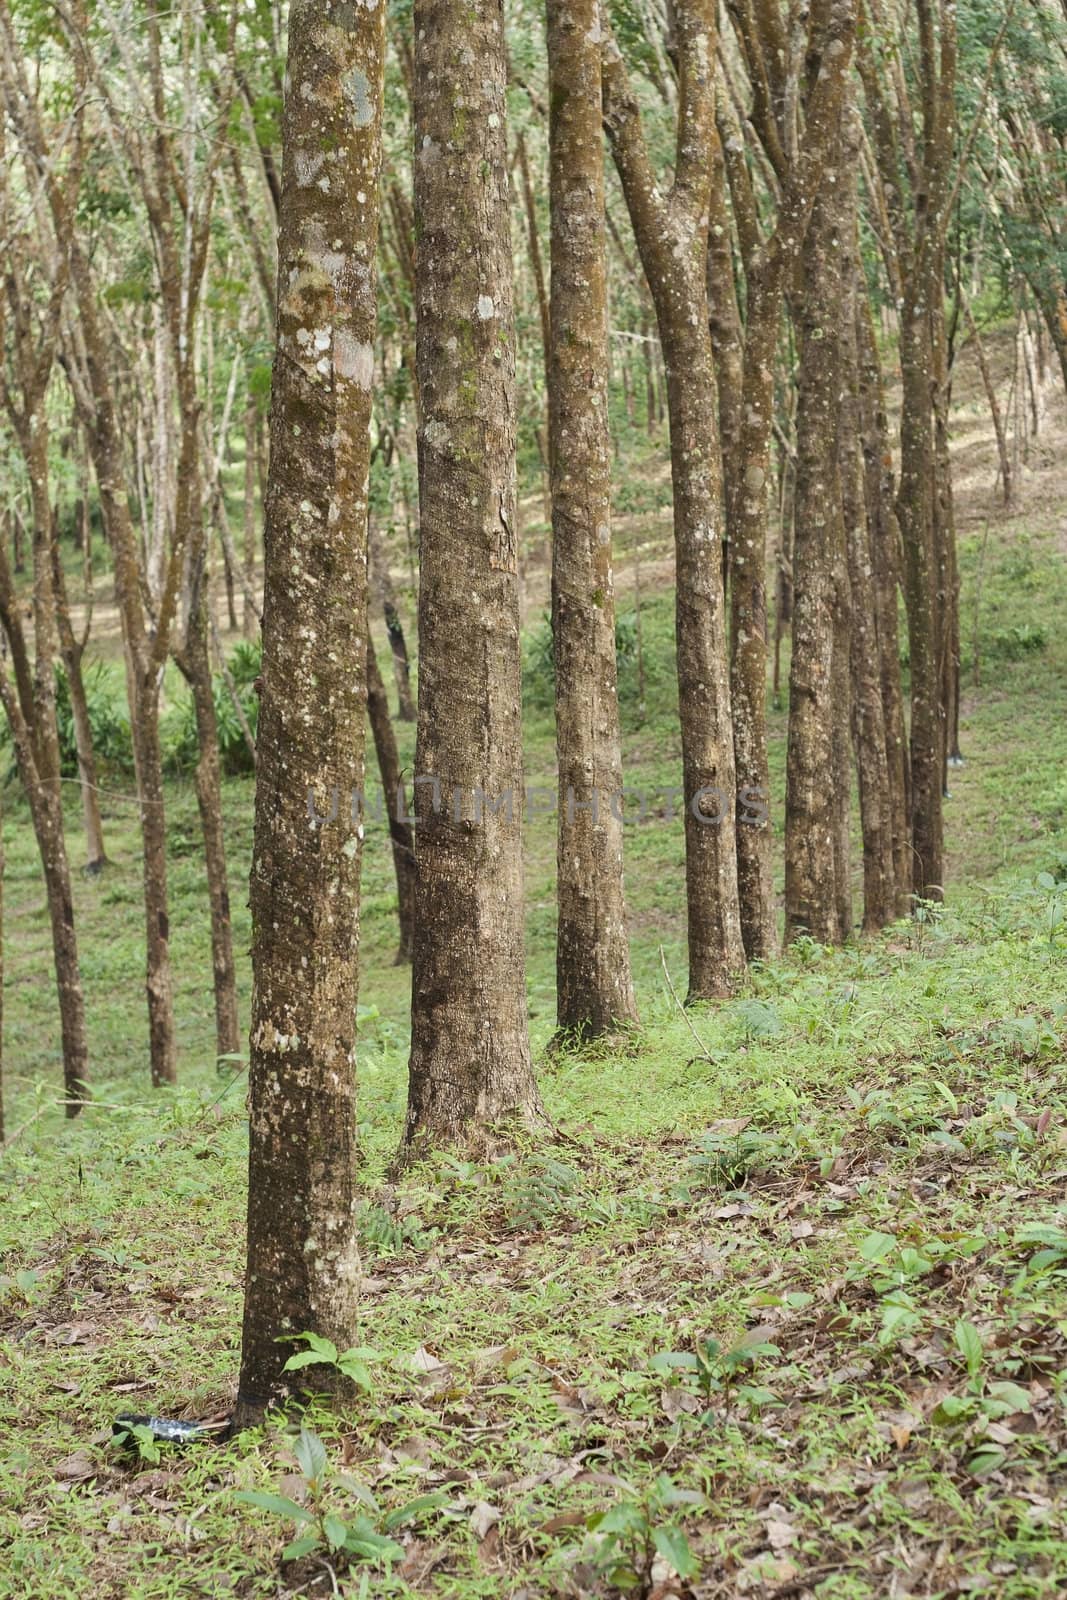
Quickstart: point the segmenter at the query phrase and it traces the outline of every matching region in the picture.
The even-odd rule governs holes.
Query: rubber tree
[[[599,0],[549,0],[547,11],[550,118],[551,301],[542,325],[548,351],[549,457],[552,467],[552,623],[555,669],[556,744],[559,776],[557,863],[557,1024],[561,1035],[580,1039],[609,1034],[638,1020],[630,964],[623,879],[622,763],[617,681],[611,530],[611,444],[608,413],[608,336]]]
[[[420,412],[418,444],[420,517],[419,680],[416,754],[416,887],[408,1103],[402,1155],[426,1144],[482,1142],[497,1123],[538,1123],[543,1115],[532,1071],[528,1032],[523,934],[521,678],[516,495],[515,346],[505,93],[507,74],[502,7],[487,0],[416,0],[414,19],[416,357]]]
[[[384,7],[335,7],[327,0],[296,0],[290,16],[279,233],[279,269],[264,548],[263,659],[251,889],[253,994],[250,1045],[250,1125],[247,1270],[236,1427],[252,1425],[286,1389],[284,1336],[312,1332],[345,1348],[355,1340],[360,1265],[354,1211],[357,1150],[355,1040],[359,942],[359,878],[363,825],[352,796],[363,790],[366,701],[367,532],[384,53]],[[324,1367],[314,1387],[327,1388],[339,1374]]]

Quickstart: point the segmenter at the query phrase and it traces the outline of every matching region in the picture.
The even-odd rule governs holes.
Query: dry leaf
[[[470,1522],[471,1528],[479,1542],[484,1540],[489,1531],[500,1519],[500,1510],[481,1500],[474,1507],[471,1513]]]

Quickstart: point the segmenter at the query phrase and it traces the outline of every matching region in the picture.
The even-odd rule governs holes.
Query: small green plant
[[[570,1203],[578,1183],[578,1173],[569,1165],[548,1157],[539,1157],[528,1162],[516,1170],[504,1183],[502,1199],[509,1223],[521,1231],[539,1231],[550,1227],[559,1216],[572,1210]]]
[[[998,1469],[1006,1459],[1010,1430],[1004,1429],[1002,1418],[1032,1410],[1029,1392],[1013,1381],[989,1380],[983,1374],[987,1355],[981,1335],[973,1323],[960,1318],[954,1326],[954,1343],[966,1367],[967,1384],[964,1392],[945,1395],[932,1414],[932,1423],[960,1436],[968,1470],[974,1477],[983,1477]]]
[[[144,1463],[151,1465],[158,1464],[162,1458],[161,1446],[150,1428],[147,1424],[130,1422],[114,1434],[112,1444],[120,1449],[136,1449],[138,1458]]]
[[[755,1385],[738,1385],[739,1378],[761,1360],[779,1355],[779,1348],[768,1338],[768,1329],[758,1328],[749,1332],[734,1345],[724,1347],[714,1336],[698,1341],[693,1351],[661,1352],[650,1358],[650,1370],[662,1375],[681,1375],[684,1381],[694,1382],[708,1409],[701,1420],[710,1420],[713,1398],[720,1393],[728,1410],[735,1395],[751,1411],[757,1411],[775,1398],[772,1392]]]
[[[937,1247],[933,1244],[924,1251],[900,1242],[895,1235],[875,1230],[865,1236],[859,1246],[860,1262],[853,1269],[853,1275],[871,1275],[874,1291],[881,1296],[882,1320],[879,1342],[887,1344],[917,1328],[920,1318],[912,1292],[913,1286],[933,1268]]]
[[[83,667],[82,678],[94,754],[99,766],[115,772],[131,772],[133,768],[132,743],[128,710],[122,690],[106,662],[96,660]],[[55,670],[56,722],[60,746],[61,769],[64,776],[71,777],[78,775],[77,746],[68,677],[63,666],[57,663]]]
[[[1047,643],[1046,629],[1040,624],[1023,623],[992,630],[984,642],[984,654],[991,658],[1009,661],[1017,661],[1029,654],[1044,650]]]
[[[705,1505],[700,1493],[679,1488],[667,1474],[661,1474],[643,1491],[631,1490],[606,1511],[594,1514],[587,1525],[598,1541],[593,1563],[613,1588],[625,1594],[636,1594],[644,1599],[656,1589],[657,1578],[653,1571],[658,1557],[683,1580],[692,1580],[699,1574],[699,1565],[678,1518],[683,1508],[696,1509]]]
[[[290,1357],[284,1365],[283,1372],[291,1372],[305,1369],[312,1366],[322,1366],[334,1369],[367,1393],[373,1391],[373,1382],[368,1363],[381,1359],[377,1352],[367,1347],[354,1347],[340,1353],[332,1341],[312,1333],[304,1333],[298,1336],[309,1348]]]
[[[441,1505],[448,1496],[440,1493],[421,1496],[385,1514],[370,1489],[346,1473],[331,1471],[325,1443],[312,1431],[302,1427],[293,1447],[302,1482],[302,1499],[272,1492],[240,1490],[234,1498],[295,1524],[299,1531],[282,1552],[283,1561],[297,1560],[320,1551],[336,1558],[388,1566],[404,1556],[404,1549],[391,1535]]]

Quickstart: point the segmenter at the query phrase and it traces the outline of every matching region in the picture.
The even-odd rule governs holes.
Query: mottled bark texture
[[[403,623],[399,612],[387,554],[379,531],[372,525],[369,535],[370,565],[371,584],[385,620],[393,663],[398,701],[398,716],[400,721],[413,722],[416,718],[416,708],[411,684],[409,658]]]
[[[6,661],[0,665],[0,693],[42,863],[51,933],[59,1006],[67,1113],[72,1117],[89,1091],[84,1007],[61,798],[61,758],[56,714],[55,669],[59,653],[53,563],[55,523],[49,492],[49,424],[46,398],[55,359],[67,273],[65,256],[57,249],[52,254],[52,280],[43,306],[37,306],[29,286],[27,242],[9,203],[9,173],[0,129],[0,222],[9,232],[0,307],[0,397],[25,467],[30,493],[33,588],[31,606],[33,629],[32,665],[5,550],[0,557],[0,621],[14,661],[15,683],[7,677]],[[81,140],[80,118],[74,131],[74,152],[61,190],[52,171],[44,180],[55,208],[55,234],[59,240],[70,223],[80,170]],[[45,251],[52,247],[41,229]]]
[[[411,958],[414,918],[415,870],[414,835],[402,794],[402,771],[385,688],[378,665],[372,637],[368,630],[367,649],[367,687],[368,717],[375,747],[388,823],[397,886],[399,937],[396,965],[407,963]]]
[[[421,408],[419,451],[421,542],[418,727],[416,762],[416,915],[413,955],[412,1040],[404,1146],[469,1142],[502,1121],[538,1122],[543,1115],[532,1072],[527,1022],[523,929],[521,698],[515,466],[515,347],[506,142],[506,66],[502,8],[493,0],[470,7],[457,0],[416,0],[414,66],[417,363]]]
[[[217,1058],[236,1055],[240,1044],[228,877],[222,821],[221,764],[208,639],[208,609],[210,604],[206,566],[206,541],[201,497],[197,487],[191,503],[191,516],[196,528],[189,544],[184,634],[173,655],[191,690],[197,734],[197,759],[195,782],[204,848],[209,900]]]
[[[71,282],[78,315],[67,334],[65,364],[96,475],[104,528],[112,553],[116,599],[120,613],[143,852],[143,893],[146,933],[146,976],[151,1078],[155,1086],[176,1081],[177,1071],[169,933],[164,796],[159,731],[159,696],[167,645],[167,630],[148,633],[137,544],[127,493],[123,446],[106,341],[100,324],[96,288],[90,264],[75,233],[70,236]]]
[[[251,1425],[284,1390],[285,1336],[312,1331],[346,1348],[356,1336],[359,1262],[354,1220],[356,1149],[355,1043],[362,824],[352,813],[351,795],[364,786],[367,528],[385,8],[333,7],[328,0],[297,0],[290,17],[277,304],[265,534],[263,660],[251,898],[253,924],[248,1249],[241,1371],[235,1426]],[[323,1368],[312,1387],[329,1387],[333,1376]]]
[[[552,617],[555,669],[556,740],[559,781],[557,873],[557,1023],[561,1036],[592,1038],[636,1022],[623,885],[622,767],[617,683],[611,531],[611,443],[608,422],[608,346],[602,112],[598,0],[550,0],[547,9],[550,109],[551,303],[548,325],[550,450],[553,518]]]
[[[67,681],[75,738],[86,840],[86,872],[94,876],[107,864],[99,800],[99,789],[92,733],[82,667],[90,623],[87,619],[81,638],[74,633],[57,531],[54,517],[51,559],[58,641]],[[81,525],[86,577],[91,578],[87,515],[82,515],[83,502],[78,503],[77,525]],[[87,580],[88,616],[92,615],[92,593]]]
[[[602,14],[602,62],[605,122],[643,266],[655,306],[667,375],[676,558],[676,638],[685,803],[686,877],[689,959],[689,998],[696,1000],[728,995],[744,966],[737,884],[734,754],[722,564],[722,478],[706,279],[713,138],[715,15],[709,0],[684,0],[674,11],[680,88],[674,185],[666,195],[658,187],[642,129],[639,109],[618,47]]]
[[[848,679],[848,579],[838,454],[838,418],[841,390],[841,232],[838,193],[841,175],[833,164],[824,172],[791,300],[800,353],[797,429],[797,473],[794,560],[794,598],[787,763],[785,850],[785,903],[787,940],[804,933],[826,944],[843,941],[851,931],[848,879],[847,825],[850,778]]]
[[[874,568],[865,481],[856,304],[864,289],[857,225],[854,159],[859,130],[851,114],[846,125],[848,169],[842,177],[842,391],[839,430],[839,462],[852,608],[852,625],[850,646],[852,737],[857,772],[863,849],[863,931],[877,932],[897,916],[893,846],[892,799],[884,710]]]
[[[869,297],[860,293],[855,300],[859,390],[868,526],[872,558],[879,665],[887,762],[889,811],[894,869],[894,908],[896,917],[906,916],[911,908],[912,877],[909,784],[909,756],[900,657],[898,596],[900,591],[901,542],[895,507],[894,473],[883,380]]]
[[[943,897],[944,853],[942,799],[947,755],[958,695],[958,584],[947,431],[948,376],[943,293],[945,240],[953,203],[952,171],[956,160],[956,92],[957,44],[955,0],[915,0],[917,49],[913,79],[885,71],[873,45],[875,33],[866,29],[858,53],[887,225],[881,238],[891,285],[899,306],[901,387],[900,474],[896,504],[903,547],[903,582],[908,620],[911,703],[910,744],[910,811],[913,887],[918,896],[936,899]]]
[[[242,531],[243,535],[243,561],[246,583],[243,604],[243,632],[250,640],[259,636],[260,620],[255,610],[253,589],[256,554],[256,497],[259,442],[259,412],[255,395],[248,394],[244,416],[244,441],[245,455],[244,466]]]
[[[730,588],[731,688],[739,819],[746,813],[746,795],[769,796],[766,711],[768,637],[766,579],[774,405],[774,365],[784,291],[804,241],[821,175],[838,135],[856,20],[856,0],[821,0],[807,15],[794,11],[785,25],[776,6],[729,8],[757,90],[752,120],[780,188],[772,232],[764,239],[740,131],[731,118],[726,95],[720,97],[719,118],[747,288],[739,371],[730,315],[713,316],[722,414]],[[751,958],[768,958],[777,947],[770,829],[739,825],[737,834],[739,903],[746,954]],[[713,307],[722,304],[730,291],[722,280],[730,268],[728,256],[714,265]],[[714,213],[709,265],[723,250]],[[805,70],[803,87],[797,82],[800,61]]]

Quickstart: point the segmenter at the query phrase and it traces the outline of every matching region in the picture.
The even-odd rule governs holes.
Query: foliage
[[[133,771],[132,743],[128,708],[123,687],[109,664],[98,658],[83,666],[82,672],[93,751],[100,768],[105,773],[128,773]],[[57,728],[59,733],[62,771],[64,776],[76,777],[78,773],[77,749],[68,678],[64,667],[57,663],[55,671]]]
[[[223,671],[213,674],[212,686],[221,765],[227,775],[250,773],[255,765],[235,702],[235,695],[254,740],[258,724],[259,697],[254,685],[261,669],[261,643],[242,640],[236,643],[227,661],[229,680]],[[165,770],[174,775],[191,772],[199,759],[195,712],[191,692],[183,686],[161,720],[161,741]]]
[[[239,1491],[234,1499],[265,1511],[280,1519],[295,1523],[299,1531],[282,1551],[282,1561],[296,1561],[320,1551],[344,1562],[363,1562],[386,1567],[404,1558],[404,1549],[391,1534],[423,1519],[440,1505],[445,1497],[438,1494],[421,1495],[386,1514],[368,1487],[350,1475],[331,1468],[326,1445],[314,1431],[302,1426],[292,1449],[300,1476],[300,1500],[285,1494],[260,1491]]]

